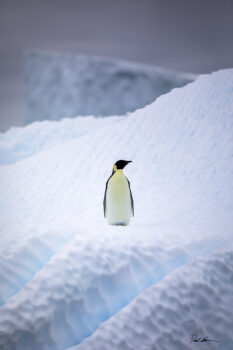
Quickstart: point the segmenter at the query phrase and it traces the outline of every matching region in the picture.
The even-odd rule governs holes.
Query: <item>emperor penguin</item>
[[[113,225],[120,225],[125,226],[129,225],[131,217],[134,215],[134,203],[129,181],[123,172],[123,168],[132,161],[118,160],[114,165],[112,173],[108,180],[107,179],[106,185],[103,204],[104,208],[104,215],[107,219],[108,224]]]

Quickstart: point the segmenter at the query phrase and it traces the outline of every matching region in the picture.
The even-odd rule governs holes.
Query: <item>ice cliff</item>
[[[131,112],[152,102],[160,95],[169,92],[172,88],[182,86],[195,79],[195,75],[170,71],[162,68],[102,57],[87,55],[82,55],[42,52],[36,51],[26,55],[25,83],[26,81],[26,101],[27,111],[25,121],[26,124],[38,120],[58,120],[65,117],[74,117],[78,115],[91,115],[98,116],[121,115]]]

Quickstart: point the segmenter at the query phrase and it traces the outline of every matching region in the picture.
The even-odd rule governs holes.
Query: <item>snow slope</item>
[[[152,102],[160,95],[168,92],[175,87],[180,87],[196,79],[196,75],[172,71],[158,67],[143,64],[139,64],[105,57],[100,57],[93,55],[80,55],[69,53],[45,52],[35,51],[30,53],[26,57],[26,67],[25,72],[26,90],[27,112],[25,120],[25,124],[38,120],[58,120],[65,117],[74,117],[78,115],[90,115],[99,116],[120,115],[131,112]]]
[[[102,127],[103,123],[112,125],[113,121],[115,123],[120,122],[119,117],[111,117],[111,121],[106,118],[101,118],[101,122],[96,118],[92,116],[88,116],[84,117],[80,117],[73,119],[64,119],[59,123],[51,121],[37,122],[28,125],[23,128],[18,127],[14,127],[5,133],[0,133],[0,164],[10,164],[15,162],[32,156],[42,151],[43,150],[55,147],[60,143],[66,142],[89,133],[92,130]],[[125,117],[121,117],[122,120]]]
[[[1,136],[0,164],[0,228],[1,232],[0,245],[0,346],[0,350],[19,349],[64,349],[79,344],[78,348],[101,348],[104,342],[105,348],[129,349],[136,323],[144,336],[138,336],[138,348],[143,349],[144,344],[153,349],[154,342],[165,337],[173,344],[185,346],[187,337],[198,328],[205,335],[221,339],[222,348],[231,350],[233,342],[228,326],[233,322],[233,314],[228,310],[232,300],[231,291],[233,282],[229,270],[232,265],[232,238],[233,190],[232,186],[233,70],[225,70],[199,77],[195,82],[160,97],[152,104],[123,118],[110,117],[106,119],[79,118],[57,122],[36,123],[21,129],[14,129]],[[114,162],[119,159],[129,159],[134,161],[124,170],[131,183],[135,204],[135,217],[129,227],[111,227],[104,222],[102,203],[105,184]],[[189,314],[190,319],[189,328],[182,327],[191,301],[207,322],[201,322],[193,309]],[[170,324],[171,309],[178,314],[184,309],[184,319],[177,319],[176,327]],[[147,326],[159,306],[169,308],[154,318],[155,329]],[[208,321],[203,308],[203,297],[207,302],[212,312]],[[115,326],[125,329],[112,346]],[[137,314],[145,314],[149,304],[148,317],[138,324]],[[222,324],[210,328],[210,324],[219,317]],[[212,308],[216,300],[221,300],[222,309]],[[218,277],[212,280],[204,280],[208,273]],[[183,306],[171,300],[180,300],[183,288]],[[170,298],[168,304],[164,304],[163,291]],[[135,313],[129,323],[131,309]],[[161,341],[161,349],[169,343]],[[102,340],[106,328],[109,333]],[[174,291],[171,297],[169,287]]]

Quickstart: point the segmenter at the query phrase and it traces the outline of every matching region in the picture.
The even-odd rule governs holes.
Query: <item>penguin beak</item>
[[[125,166],[129,163],[133,161],[125,161]]]

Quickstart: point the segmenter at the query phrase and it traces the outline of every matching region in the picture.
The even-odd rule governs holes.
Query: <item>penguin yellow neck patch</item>
[[[117,165],[115,163],[114,167],[114,171],[118,170],[117,169]]]

